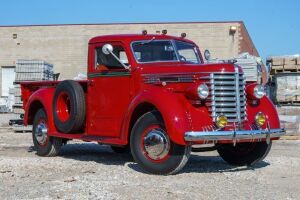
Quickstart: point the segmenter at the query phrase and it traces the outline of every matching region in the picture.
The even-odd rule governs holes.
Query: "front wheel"
[[[174,174],[180,171],[186,164],[190,155],[191,150],[190,146],[184,146],[173,143],[170,139],[168,135],[162,118],[158,111],[153,111],[145,114],[137,120],[132,130],[130,140],[130,146],[133,158],[145,171],[154,174]]]
[[[32,135],[34,146],[37,152],[37,155],[42,156],[56,156],[59,152],[64,141],[60,138],[53,137],[49,137],[48,132],[48,123],[47,116],[44,110],[40,108],[35,115],[33,125]]]
[[[222,144],[217,150],[219,154],[222,158],[223,160],[232,165],[241,166],[246,165],[250,166],[254,165],[265,158],[271,149],[272,143],[271,141],[268,145],[266,142],[247,142],[245,143],[237,143],[235,147],[231,144]]]

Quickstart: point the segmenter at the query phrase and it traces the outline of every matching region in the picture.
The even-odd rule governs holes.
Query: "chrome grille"
[[[207,106],[209,107],[209,110],[214,121],[218,115],[224,115],[228,118],[228,122],[235,123],[239,123],[247,119],[246,104],[245,85],[245,81],[242,73],[236,72],[234,73],[211,73],[207,82],[210,88],[210,95],[207,102]],[[206,76],[206,81],[208,78]]]

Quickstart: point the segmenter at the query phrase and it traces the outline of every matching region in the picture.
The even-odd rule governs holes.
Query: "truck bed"
[[[27,81],[19,83],[21,84],[21,89],[23,104],[23,108],[25,109],[27,101],[31,95],[32,94],[36,91],[43,88],[49,88],[56,87],[61,81]],[[85,91],[86,91],[87,85],[88,80],[75,80],[81,84],[84,90]]]

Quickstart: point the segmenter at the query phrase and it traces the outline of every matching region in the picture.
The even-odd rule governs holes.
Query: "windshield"
[[[200,61],[198,53],[196,48],[193,44],[176,40],[172,41],[173,40],[149,40],[147,41],[138,41],[132,43],[132,48],[135,58],[139,63],[152,62],[172,62],[176,61],[198,64]]]

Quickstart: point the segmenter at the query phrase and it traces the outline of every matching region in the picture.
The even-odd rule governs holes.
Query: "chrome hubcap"
[[[144,148],[147,154],[150,158],[154,160],[158,160],[163,158],[168,154],[170,147],[170,142],[169,138],[163,129],[152,129],[144,138]]]
[[[42,122],[38,124],[35,129],[35,137],[38,143],[42,145],[46,143],[47,139],[47,135],[48,131],[47,126],[46,127],[45,123]]]

